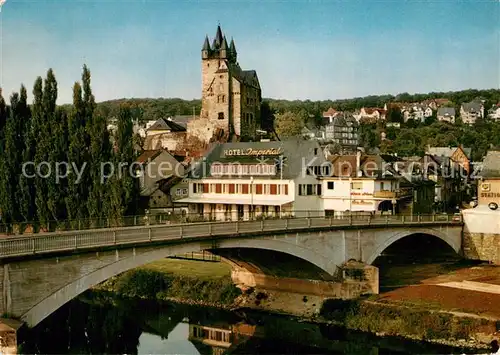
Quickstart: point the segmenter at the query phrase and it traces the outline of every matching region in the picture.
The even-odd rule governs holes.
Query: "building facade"
[[[261,90],[256,70],[242,70],[237,60],[237,52],[233,39],[228,46],[226,37],[218,25],[215,37],[211,46],[207,35],[204,42],[201,52],[202,82],[202,105],[200,117],[189,122],[187,127],[188,135],[193,135],[206,142],[216,138],[226,141],[231,140],[255,140],[256,131],[259,127],[260,118]]]
[[[321,178],[322,184],[322,203],[325,215],[334,216],[341,216],[345,213],[368,213],[372,214],[381,213],[398,213],[402,206],[402,201],[412,197],[411,188],[404,188],[400,183],[406,180],[393,169],[391,164],[387,163],[379,156],[362,155],[359,151],[357,155],[330,156],[332,167],[332,174]]]
[[[481,177],[478,186],[478,205],[484,206],[488,206],[493,203],[497,205],[496,210],[500,204],[500,151],[488,151],[483,163],[483,167],[481,173]]]
[[[140,167],[136,172],[139,177],[140,187],[140,204],[142,208],[153,212],[157,210],[161,212],[166,209],[174,210],[174,202],[188,196],[188,187],[187,183],[184,179],[186,172],[186,168],[182,161],[184,157],[175,156],[167,151],[162,149],[157,150],[148,150],[143,152],[138,158],[136,162]],[[175,207],[182,207],[180,204]]]
[[[340,145],[343,150],[348,150],[355,151],[359,144],[359,137],[358,133],[359,125],[355,118],[351,115],[342,113],[335,116],[331,121],[331,123],[327,124],[324,129],[325,130],[324,137],[325,141],[331,141]]]
[[[452,107],[440,107],[437,112],[437,117],[438,121],[453,123],[455,123],[455,109]]]
[[[460,110],[460,115],[464,124],[474,124],[478,118],[484,118],[484,106],[482,102],[477,100],[466,103],[462,104]]]
[[[321,183],[318,175],[322,174],[321,169],[326,160],[317,141],[292,140],[279,142],[246,142],[218,144],[192,169],[189,175],[189,197],[178,201],[189,205],[189,212],[211,220],[245,220],[260,216],[268,218],[285,214],[304,215],[311,213],[320,214],[321,210]]]

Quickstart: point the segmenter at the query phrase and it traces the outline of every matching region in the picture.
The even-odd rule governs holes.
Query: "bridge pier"
[[[232,279],[236,286],[240,288],[247,297],[245,306],[251,308],[278,311],[295,315],[310,315],[319,313],[323,301],[328,298],[347,299],[354,299],[363,295],[379,293],[379,276],[377,267],[354,261],[349,261],[340,267],[335,279],[330,280],[304,279],[288,277],[279,277],[253,272],[233,266],[232,273]]]
[[[23,325],[23,323],[14,319],[0,318],[0,354],[13,355],[17,354],[17,332],[19,328]]]

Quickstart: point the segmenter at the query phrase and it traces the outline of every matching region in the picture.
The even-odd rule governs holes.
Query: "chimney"
[[[356,175],[357,177],[361,177],[362,176],[361,167],[361,151],[358,150],[356,153]]]

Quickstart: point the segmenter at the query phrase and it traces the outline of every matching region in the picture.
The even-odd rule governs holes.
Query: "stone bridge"
[[[274,219],[257,221],[196,223],[172,225],[161,225],[35,234],[0,239],[0,257],[3,270],[0,274],[0,313],[7,316],[19,318],[30,326],[34,326],[70,300],[92,287],[120,273],[166,257],[205,250],[216,252],[236,250],[265,250],[269,253],[276,252],[293,256],[329,275],[334,275],[339,266],[350,260],[371,264],[388,246],[400,239],[413,234],[426,234],[441,239],[457,252],[461,252],[462,222],[453,220],[450,216],[439,219],[435,216],[420,217],[396,216],[384,217],[352,217],[340,219],[327,217]],[[261,263],[273,264],[273,258],[266,257]],[[234,254],[230,259],[238,264]],[[245,264],[245,260],[241,260],[240,266]]]

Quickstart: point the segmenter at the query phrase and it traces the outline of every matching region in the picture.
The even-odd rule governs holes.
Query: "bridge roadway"
[[[357,229],[383,227],[439,226],[462,225],[462,220],[453,215],[422,215],[410,216],[406,215],[394,216],[357,216],[353,215],[344,217],[318,217],[267,219],[251,221],[186,223],[98,229],[90,229],[78,231],[41,233],[18,236],[10,236],[0,239],[0,259],[24,257],[42,254],[80,251],[92,249],[135,245],[139,246],[153,243],[170,242],[186,240],[235,236],[242,237],[259,236],[270,232],[275,233],[292,233],[297,232],[355,228]]]

